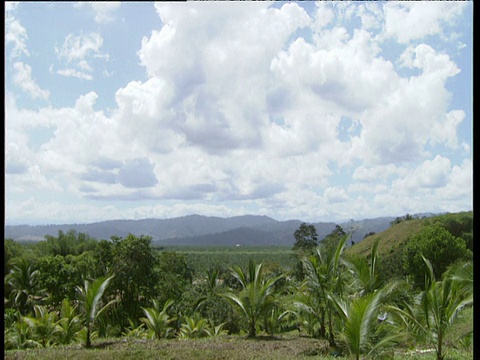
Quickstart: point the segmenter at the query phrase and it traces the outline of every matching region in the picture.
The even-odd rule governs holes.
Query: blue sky
[[[267,215],[279,220],[338,221],[429,212],[469,211],[473,209],[473,111],[473,2],[385,2],[197,2],[175,3],[132,2],[7,2],[5,8],[5,207],[7,224],[42,224],[87,223],[112,219],[170,218],[192,214],[223,217],[247,214]]]

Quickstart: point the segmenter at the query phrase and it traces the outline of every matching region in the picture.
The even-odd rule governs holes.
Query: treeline
[[[349,255],[345,250],[351,234],[345,233],[339,225],[320,242],[313,226],[303,223],[295,233],[296,242],[292,252],[296,265],[290,268],[251,261],[247,266],[211,267],[206,273],[196,274],[194,263],[189,263],[184,255],[154,248],[150,237],[129,235],[98,241],[75,231],[59,232],[57,237],[47,236],[43,242],[25,245],[5,239],[4,316],[4,349],[18,349],[53,346],[81,342],[89,347],[96,338],[131,336],[141,338],[189,338],[230,334],[244,334],[254,337],[261,333],[274,334],[295,331],[314,337],[327,339],[339,353],[352,354],[358,359],[361,354],[376,354],[399,343],[408,345],[427,344],[436,348],[438,360],[444,357],[446,333],[464,309],[473,306],[472,223],[463,216],[452,215],[433,219],[403,247],[401,265],[386,271],[390,264],[383,262],[378,250],[380,239],[375,242],[367,256]],[[461,339],[472,337],[470,331]]]

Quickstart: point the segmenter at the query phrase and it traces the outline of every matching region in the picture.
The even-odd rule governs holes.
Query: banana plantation
[[[468,244],[468,231],[453,232],[444,222],[429,223],[395,253],[397,264],[392,265],[392,251],[381,251],[382,237],[378,235],[362,255],[352,252],[356,245],[348,247],[350,236],[339,227],[322,241],[317,241],[311,228],[305,227],[296,232],[297,245],[291,250],[293,266],[251,260],[243,266],[213,266],[200,273],[195,270],[195,263],[178,253],[154,248],[150,237],[132,235],[97,241],[84,234],[58,232],[58,237],[46,236],[44,241],[33,244],[24,244],[5,239],[4,314],[4,351],[17,349],[56,348],[73,344],[89,349],[102,339],[131,338],[152,341],[172,341],[233,335],[246,338],[276,337],[285,334],[327,341],[330,355],[351,359],[378,358],[394,358],[394,354],[414,349],[429,349],[437,360],[447,359],[452,348],[462,346],[471,351],[473,325],[462,328],[452,341],[452,330],[458,322],[473,313],[473,253]],[[436,250],[432,254],[427,245],[430,241]]]

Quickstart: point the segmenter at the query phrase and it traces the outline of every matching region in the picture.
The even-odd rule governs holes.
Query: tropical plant
[[[63,300],[67,298],[72,301],[76,298],[76,286],[82,283],[83,279],[79,269],[70,262],[72,255],[63,256],[59,255],[54,256],[50,255],[39,257],[37,264],[39,273],[38,278],[39,284],[49,293],[48,305],[59,308]]]
[[[222,281],[220,277],[220,269],[215,267],[210,267],[207,271],[205,276],[197,281],[198,287],[202,294],[198,299],[195,305],[195,312],[201,310],[207,305],[209,301],[216,300],[219,298],[219,293],[222,285]]]
[[[24,252],[25,251],[23,246],[12,239],[5,239],[4,242],[4,274],[8,274],[10,272],[11,268],[11,261],[17,257],[20,257]]]
[[[197,338],[206,337],[210,335],[209,328],[210,328],[210,324],[208,320],[204,318],[201,318],[198,314],[194,314],[193,318],[188,316],[184,317],[184,321],[181,325],[178,337],[181,339]]]
[[[361,354],[371,355],[383,347],[388,346],[397,341],[405,336],[402,332],[378,332],[379,326],[386,327],[382,323],[387,319],[381,319],[379,324],[379,313],[382,305],[382,301],[391,290],[396,286],[393,282],[384,288],[350,299],[342,299],[335,296],[330,296],[337,309],[343,323],[341,329],[340,336],[351,354],[358,360]],[[379,338],[379,334],[383,335]]]
[[[460,312],[473,304],[473,265],[470,261],[462,265],[455,265],[445,272],[441,281],[436,281],[435,276],[431,262],[422,255],[422,258],[426,266],[425,283],[425,289],[420,292],[413,304],[407,304],[402,308],[393,306],[389,309],[398,316],[406,327],[411,333],[433,345],[435,348],[437,360],[443,360],[445,357],[445,335],[455,322]]]
[[[29,263],[24,257],[20,258],[16,258],[12,265],[10,273],[5,276],[4,281],[7,289],[8,298],[11,302],[13,307],[19,310],[22,315],[25,315],[32,311],[35,305],[37,304],[47,296],[45,290],[40,288],[39,281],[39,271],[34,264]]]
[[[36,347],[40,347],[40,344],[36,341],[33,340],[32,328],[24,320],[24,318],[17,310],[14,316],[16,319],[11,326],[5,327],[4,334],[4,346],[5,350],[16,349],[23,349]]]
[[[83,323],[86,329],[85,344],[87,348],[91,347],[91,336],[95,322],[103,312],[104,312],[116,301],[115,299],[103,305],[102,298],[110,282],[115,276],[111,276],[106,278],[104,277],[99,278],[91,282],[85,279],[84,287],[77,286],[77,290],[79,294],[79,300]]]
[[[309,295],[313,297],[317,303],[315,307],[305,302],[304,309],[315,311],[316,315],[320,321],[320,336],[326,336],[326,325],[328,325],[328,338],[331,346],[335,345],[333,318],[335,308],[332,301],[332,295],[340,296],[344,293],[345,279],[345,270],[342,265],[341,258],[346,242],[348,238],[348,234],[341,237],[337,243],[336,248],[330,247],[319,246],[316,251],[315,255],[303,259],[304,270],[305,274],[305,285]],[[299,301],[303,300],[300,297]]]
[[[228,332],[225,328],[224,330],[225,323],[223,323],[216,325],[214,323],[210,318],[209,320],[209,324],[210,324],[209,328],[206,329],[208,336],[213,337],[215,337],[227,334]]]
[[[167,338],[173,336],[173,329],[170,325],[175,319],[170,316],[167,311],[173,304],[173,300],[167,300],[161,309],[159,302],[153,299],[153,307],[147,308],[142,308],[143,311],[146,317],[140,319],[147,327],[150,338],[157,338],[155,339]]]
[[[356,288],[363,293],[370,293],[379,288],[381,282],[378,270],[378,258],[377,251],[380,238],[378,238],[374,243],[369,258],[362,256],[350,257],[345,263],[352,272]]]
[[[181,298],[188,289],[192,283],[193,277],[193,268],[190,263],[187,262],[185,255],[177,253],[173,251],[163,251],[157,254],[157,264],[155,267],[155,276],[157,276],[157,280],[154,287],[156,296],[149,298],[155,298],[160,299],[163,301],[172,300],[176,303],[179,303]]]
[[[72,306],[71,302],[67,299],[63,299],[60,314],[60,319],[58,323],[61,329],[60,334],[60,342],[63,344],[69,344],[76,339],[82,327],[81,317],[77,312],[77,306]]]
[[[130,324],[121,334],[127,337],[141,338],[145,338],[148,336],[146,335],[147,331],[144,323],[141,323],[141,324],[137,326],[133,321],[133,320],[129,319],[129,324]]]
[[[219,294],[226,288],[224,280],[222,276],[223,272],[219,267],[211,267],[207,269],[206,274],[195,281],[190,288],[190,292],[186,291],[182,297],[184,300],[188,295],[192,300],[188,303],[193,304],[193,313],[198,314],[216,324],[224,324],[224,329],[232,333],[239,332],[238,321],[238,315],[232,307],[227,299]]]
[[[32,330],[33,340],[37,341],[42,347],[49,347],[55,345],[58,341],[57,335],[61,330],[57,320],[57,314],[54,312],[49,312],[45,306],[35,305],[34,307],[35,315],[34,317],[26,316],[22,318]]]
[[[60,256],[73,255],[78,255],[88,250],[94,250],[97,245],[97,241],[91,238],[87,234],[81,233],[77,233],[75,230],[71,229],[66,234],[61,230],[58,231],[58,238],[50,235],[45,235],[46,243],[46,247],[48,252],[53,256],[60,255]]]
[[[319,302],[317,298],[311,295],[310,289],[305,281],[296,286],[290,301],[291,306],[288,311],[296,317],[297,321],[297,328],[299,331],[304,330],[312,337],[321,337],[325,336],[325,307],[323,303]]]
[[[244,271],[239,267],[235,267],[231,268],[232,275],[238,280],[241,285],[242,290],[238,294],[230,289],[221,295],[227,299],[242,313],[248,325],[248,337],[255,337],[257,333],[257,327],[258,321],[267,315],[276,302],[276,292],[275,285],[278,280],[282,278],[282,275],[272,278],[268,278],[262,273],[263,263],[256,265],[254,261],[249,261],[248,271]]]

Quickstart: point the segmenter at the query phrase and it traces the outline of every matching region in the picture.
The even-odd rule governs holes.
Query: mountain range
[[[266,246],[272,245],[293,246],[295,239],[293,234],[304,221],[296,220],[278,221],[267,216],[251,215],[238,216],[225,218],[196,215],[188,215],[188,216],[166,219],[114,220],[83,224],[43,225],[5,225],[5,237],[18,241],[37,241],[44,240],[46,235],[57,236],[59,231],[67,232],[72,229],[78,233],[84,233],[95,239],[109,239],[113,236],[124,237],[131,233],[137,236],[151,236],[154,245],[160,246],[183,245],[196,245],[200,246],[213,245],[231,246],[238,245],[249,245]],[[362,240],[368,234],[377,233],[389,228],[395,217],[381,217],[372,219],[358,220],[352,220],[340,223],[326,222],[311,223],[316,229],[320,240],[333,231],[336,225],[340,225],[347,233],[353,231],[351,239],[355,243]],[[430,216],[434,214],[424,214],[421,216]]]

